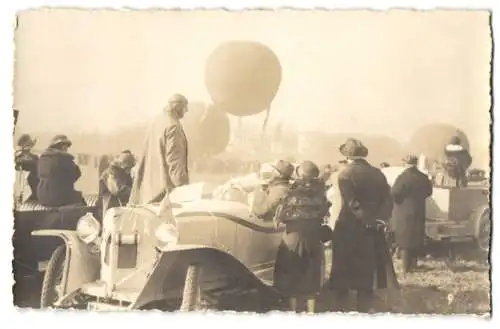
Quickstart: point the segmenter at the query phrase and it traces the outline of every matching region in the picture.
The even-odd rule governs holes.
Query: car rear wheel
[[[62,245],[56,248],[51,257],[47,266],[44,276],[41,292],[41,297],[40,304],[41,308],[47,308],[53,306],[56,301],[61,297],[61,286],[63,275],[64,266],[66,255],[66,247]]]
[[[490,248],[491,232],[491,220],[490,211],[488,210],[483,214],[479,220],[478,228],[477,241],[477,245],[480,250],[486,253],[488,253]]]

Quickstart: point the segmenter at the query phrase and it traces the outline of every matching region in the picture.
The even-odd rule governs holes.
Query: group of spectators
[[[323,244],[329,242],[332,246],[332,268],[328,286],[335,294],[336,310],[347,310],[350,289],[357,292],[356,307],[359,312],[371,309],[375,288],[399,287],[385,235],[387,226],[393,227],[397,242],[403,254],[405,272],[409,273],[417,267],[418,252],[422,248],[425,231],[425,199],[432,194],[432,184],[428,176],[417,170],[418,157],[410,155],[404,159],[406,168],[391,187],[381,169],[371,165],[366,159],[369,151],[360,140],[349,138],[338,150],[344,159],[336,170],[331,165],[321,169],[311,161],[304,161],[295,165],[284,159],[271,164],[262,164],[258,184],[239,187],[251,195],[249,206],[254,217],[265,222],[273,222],[277,229],[284,225],[284,231],[276,260],[275,273],[275,286],[285,295],[289,297],[291,310],[298,310],[298,299],[305,299],[308,312],[314,312],[316,296],[321,288],[322,276]],[[156,203],[168,198],[171,191],[190,182],[188,164],[188,144],[180,121],[188,110],[188,101],[183,95],[174,94],[161,115],[155,119],[146,136],[145,148],[137,161],[128,149],[118,155],[101,175],[99,188],[101,215],[108,209],[126,204],[130,205]],[[81,173],[68,151],[72,143],[65,135],[57,135],[39,158],[30,151],[37,141],[24,134],[19,141],[19,149],[16,155],[16,169],[30,172],[27,180],[32,192],[31,198],[46,206],[55,207],[70,204],[85,204],[82,194],[73,187]],[[463,186],[464,168],[471,164],[467,154],[455,139],[446,150],[457,186]],[[327,191],[334,188],[338,190],[334,195],[341,200],[334,225],[324,225],[333,204]]]
[[[18,148],[15,155],[15,169],[20,172],[29,172],[26,181],[29,186],[31,194],[25,201],[36,202],[46,207],[60,207],[72,205],[87,205],[81,192],[75,189],[75,184],[81,176],[81,171],[74,158],[69,152],[72,143],[66,135],[56,135],[39,157],[31,151],[38,141],[27,134],[23,134],[18,141]],[[109,208],[127,204],[132,185],[132,170],[136,161],[134,155],[128,150],[124,150],[111,161],[100,176],[98,205],[101,214]],[[21,183],[25,182],[21,179]]]

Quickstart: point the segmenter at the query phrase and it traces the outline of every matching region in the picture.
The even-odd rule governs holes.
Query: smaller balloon
[[[208,106],[202,103],[190,103],[188,112],[183,120],[183,125],[188,141],[190,158],[194,159],[214,155],[224,151],[229,143],[230,135],[230,123],[227,114],[213,105]]]

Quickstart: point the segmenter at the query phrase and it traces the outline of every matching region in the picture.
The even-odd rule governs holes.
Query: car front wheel
[[[63,277],[63,273],[66,255],[66,247],[63,245],[61,245],[56,248],[51,257],[48,263],[44,276],[41,293],[41,300],[40,305],[42,309],[47,308],[53,306],[56,301],[61,297],[61,286]]]

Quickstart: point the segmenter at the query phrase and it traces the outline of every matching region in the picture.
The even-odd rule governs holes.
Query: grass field
[[[471,244],[454,245],[457,255],[456,259],[452,261],[447,257],[446,246],[442,245],[437,245],[426,258],[419,261],[419,268],[416,272],[405,275],[402,272],[402,263],[398,258],[393,261],[401,289],[397,291],[377,291],[377,298],[374,307],[375,312],[384,312],[407,314],[473,314],[482,315],[491,313],[490,276],[489,272],[490,266],[484,256],[478,255]],[[320,311],[328,311],[331,304],[332,297],[327,291],[320,299]]]

